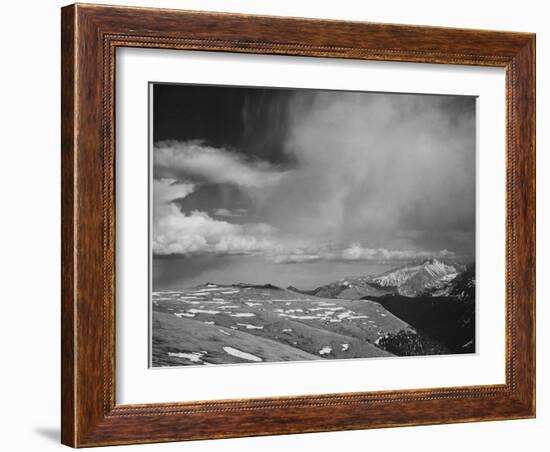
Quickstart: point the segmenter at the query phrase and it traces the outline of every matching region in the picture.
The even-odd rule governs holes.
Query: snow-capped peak
[[[403,295],[413,296],[424,292],[429,289],[434,289],[451,280],[458,274],[457,268],[451,264],[447,264],[437,259],[433,258],[418,264],[409,264],[383,274],[373,279],[376,284],[383,287],[393,287],[397,288],[399,293]]]

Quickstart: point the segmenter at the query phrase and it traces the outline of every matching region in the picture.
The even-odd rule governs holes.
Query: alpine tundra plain
[[[375,277],[349,277],[313,290],[301,291],[293,287],[281,288],[270,284],[256,285],[242,283],[229,285],[208,283],[183,290],[169,290],[153,292],[152,329],[152,366],[172,366],[335,359],[468,353],[475,352],[475,275],[473,265],[449,265],[435,259],[407,265]]]

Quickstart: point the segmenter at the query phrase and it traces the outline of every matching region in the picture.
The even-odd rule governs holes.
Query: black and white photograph
[[[159,367],[469,354],[476,353],[476,96],[343,91],[294,88],[253,87],[150,83],[149,90],[150,113],[150,188],[149,192],[150,284],[150,367]]]

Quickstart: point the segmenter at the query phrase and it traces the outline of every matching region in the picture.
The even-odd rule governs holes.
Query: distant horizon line
[[[151,292],[177,290],[179,289],[184,290],[195,287],[212,285],[220,287],[223,286],[229,286],[234,287],[238,286],[249,287],[269,287],[287,290],[291,287],[303,291],[316,289],[299,289],[291,283],[285,286],[277,285],[267,281],[262,283],[248,283],[243,281],[227,283],[220,283],[211,281],[208,281],[197,284],[193,284],[193,285],[168,288],[159,288],[152,287]],[[441,261],[439,262],[448,263],[453,259],[432,257],[431,258],[408,260],[403,260],[403,265],[398,266],[385,271],[382,274],[388,273],[408,265],[423,263],[432,260]],[[382,275],[380,274],[356,274],[345,276],[336,280],[332,280],[318,286],[317,288],[335,282],[347,279],[365,277],[370,277],[374,278]],[[468,262],[460,262],[461,264],[466,266],[475,265],[475,259]],[[390,262],[388,261],[379,261],[382,262]],[[372,263],[376,261],[368,261]]]

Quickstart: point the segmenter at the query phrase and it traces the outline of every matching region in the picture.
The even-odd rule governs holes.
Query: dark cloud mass
[[[267,278],[297,285],[300,279],[310,282],[334,276],[327,268],[336,268],[343,275],[360,272],[358,266],[386,265],[391,262],[435,256],[467,260],[475,255],[475,97],[329,91],[173,85],[155,85],[153,96],[153,243],[155,284],[161,286],[230,278],[242,281]]]

